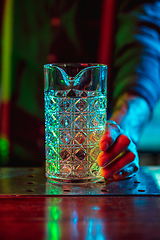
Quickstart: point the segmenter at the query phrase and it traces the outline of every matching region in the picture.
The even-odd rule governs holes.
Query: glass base
[[[80,178],[60,178],[54,177],[46,173],[47,174],[45,174],[48,181],[54,183],[61,184],[68,183],[66,184],[70,183],[74,183],[78,184],[76,183],[84,184],[89,183],[104,182],[104,178],[101,176],[100,176],[93,178],[82,178],[84,179]]]

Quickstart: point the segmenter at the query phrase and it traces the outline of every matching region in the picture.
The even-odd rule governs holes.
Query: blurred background
[[[156,165],[160,165],[160,101],[158,101],[154,110],[152,119],[150,122],[145,128],[143,132],[138,145],[138,149],[140,157],[140,164],[143,165],[152,165],[152,164]]]
[[[1,0],[1,42],[0,53],[1,57],[0,102],[0,166],[40,166],[44,165],[44,114],[43,91],[43,65],[47,63],[64,62],[99,62],[107,64],[110,70],[108,78],[112,80],[112,74],[114,62],[114,52],[116,48],[114,41],[121,46],[130,35],[126,32],[132,29],[134,21],[136,21],[136,12],[141,12],[149,7],[151,0],[141,1],[115,1],[105,0],[101,1],[71,0],[62,1],[58,0],[29,0],[25,1],[17,0]],[[154,109],[152,121],[146,126],[141,137],[138,147],[141,165],[160,165],[160,100]],[[118,40],[117,36],[118,28],[122,28],[125,33]],[[126,23],[126,28],[121,27],[120,18]],[[127,21],[124,17],[127,16]]]

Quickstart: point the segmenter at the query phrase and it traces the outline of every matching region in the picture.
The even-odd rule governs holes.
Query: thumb
[[[105,132],[100,140],[99,145],[100,150],[103,151],[104,151],[110,147],[115,141],[119,135],[123,133],[123,132],[120,128],[116,123],[117,122],[111,121],[107,121],[106,126]]]

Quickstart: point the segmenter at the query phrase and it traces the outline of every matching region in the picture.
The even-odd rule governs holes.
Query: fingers
[[[128,165],[132,162],[133,162],[135,158],[135,154],[133,152],[127,151],[122,155],[121,155],[116,158],[105,167],[101,168],[101,175],[105,178],[109,178],[111,177],[120,171],[126,166]]]
[[[114,175],[113,176],[114,179],[118,181],[121,180],[132,177],[133,176],[138,172],[139,168],[140,167],[136,166],[136,164],[131,164],[131,165],[125,168],[121,171],[117,173]]]
[[[116,122],[112,121],[108,121],[106,125],[106,130],[99,143],[99,147],[102,152],[98,155],[97,161],[100,167],[102,167],[101,170],[101,175],[105,178],[113,178],[116,180],[121,180],[132,176],[138,171],[139,165],[139,160],[137,150],[135,145],[132,141],[116,123]]]
[[[127,150],[127,146],[128,147],[130,143],[130,139],[126,136],[122,134],[122,135],[119,136],[116,140],[114,144],[109,148],[107,150],[100,153],[97,159],[97,161],[100,167],[104,167],[106,165],[119,155],[121,153]],[[106,136],[103,135],[105,139]]]

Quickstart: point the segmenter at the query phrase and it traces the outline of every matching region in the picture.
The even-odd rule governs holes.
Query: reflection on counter
[[[75,202],[71,199],[67,198],[50,198],[46,199],[46,240],[71,239],[84,239],[89,240],[93,239],[101,240],[105,240],[104,233],[104,223],[102,223],[101,218],[103,216],[103,212],[101,208],[94,204],[90,204],[88,208],[83,203],[82,198]],[[61,211],[60,209],[64,209],[65,207],[65,211]],[[85,228],[85,232],[80,230]],[[90,218],[88,215],[89,212]]]
[[[46,200],[46,239],[49,240],[58,240],[60,238],[61,234],[59,226],[59,218],[61,217],[62,213],[62,212],[58,207],[58,201],[60,201],[56,198],[53,198],[52,200],[51,198],[49,202]],[[49,207],[48,205],[49,204]]]

